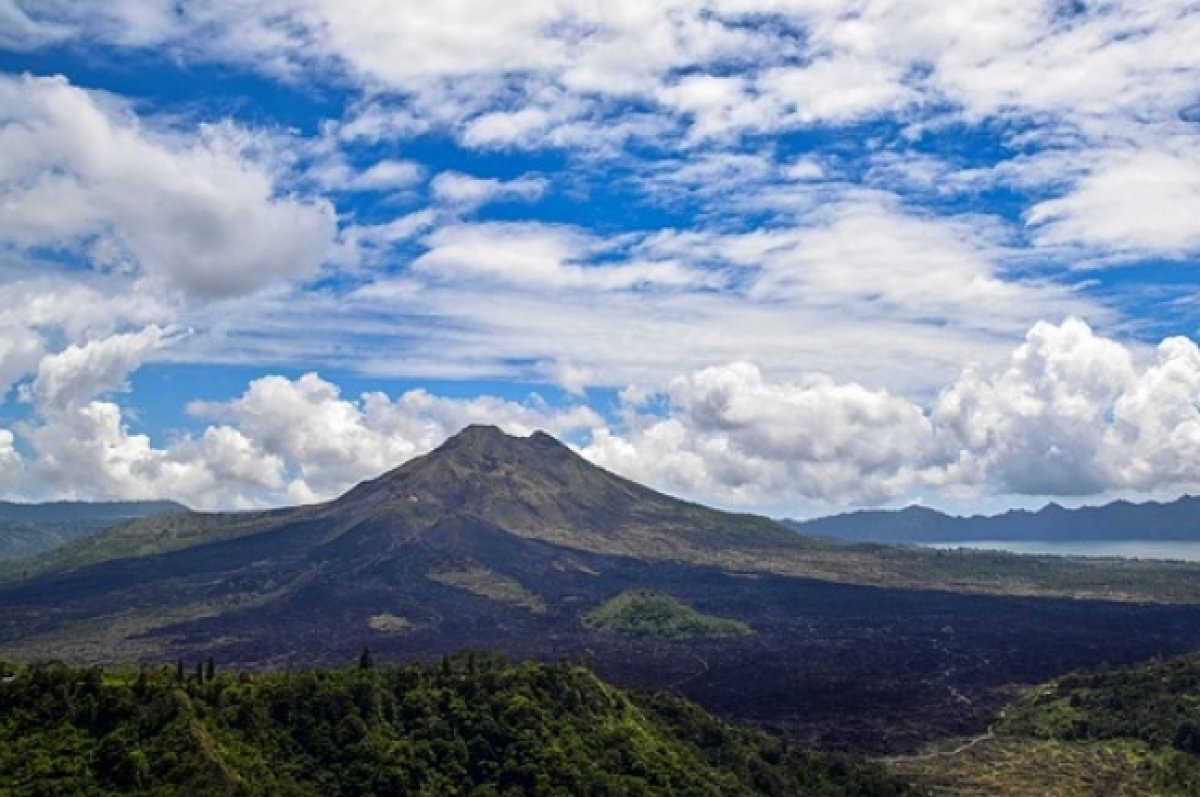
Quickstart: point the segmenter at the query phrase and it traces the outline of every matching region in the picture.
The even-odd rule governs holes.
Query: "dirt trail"
[[[970,739],[950,750],[943,750],[920,754],[893,756],[882,759],[885,763],[894,763],[927,760],[936,758],[956,756],[986,741],[995,738],[994,730],[990,727],[985,733]]]

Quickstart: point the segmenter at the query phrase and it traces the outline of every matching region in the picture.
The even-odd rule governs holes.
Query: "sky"
[[[547,429],[597,464],[671,493],[720,506],[798,517],[915,502],[959,512],[1174,497],[1200,488],[1200,2],[1000,0],[661,0],[531,0],[401,3],[378,0],[0,0],[0,497],[17,500],[171,498],[208,510],[321,501],[427,451],[468,423],[493,423],[516,435]]]

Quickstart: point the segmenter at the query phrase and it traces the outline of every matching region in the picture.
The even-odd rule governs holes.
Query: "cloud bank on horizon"
[[[662,3],[470,2],[416,6],[328,0],[124,0],[118,3],[0,0],[0,495],[9,497],[174,498],[205,508],[320,500],[425,451],[469,421],[563,434],[597,464],[697,500],[790,513],[918,500],[963,506],[1051,497],[1171,496],[1200,486],[1200,19],[1195,2],[829,2],[825,0],[668,0]]]

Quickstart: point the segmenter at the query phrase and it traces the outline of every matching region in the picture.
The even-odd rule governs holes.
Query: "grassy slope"
[[[95,534],[112,525],[113,521],[105,520],[31,521],[27,520],[0,519],[0,560],[11,560],[34,556],[84,537]]]
[[[1119,794],[1200,794],[1200,653],[1113,670],[1074,673],[1033,689],[1007,711],[994,728],[995,736],[954,755],[925,755],[891,761],[892,771],[926,785],[937,794]]]
[[[40,504],[20,504],[0,502],[0,560],[16,559],[34,556],[132,519],[150,516],[188,513],[188,509],[180,504],[164,501],[160,502],[63,502]]]
[[[621,593],[585,615],[583,622],[589,628],[614,631],[634,636],[664,639],[718,638],[749,635],[753,631],[743,622],[703,614],[671,596],[646,590],[630,590]]]
[[[75,540],[30,558],[12,562],[0,562],[0,584],[14,582],[44,574],[75,570],[110,560],[151,556],[205,544],[276,530],[290,523],[302,521],[312,515],[313,510],[306,506],[293,509],[238,513],[197,513],[159,516],[130,520],[91,536]]]
[[[180,683],[171,667],[145,674],[74,670],[54,665],[16,671],[16,678],[0,683],[0,795],[74,794],[89,797],[112,794],[263,795],[533,795],[544,794],[677,795],[915,794],[874,765],[850,758],[797,751],[765,734],[728,726],[680,699],[664,695],[624,693],[600,681],[587,670],[566,664],[510,666],[491,656],[462,653],[437,665],[228,675],[205,681],[189,672]]]

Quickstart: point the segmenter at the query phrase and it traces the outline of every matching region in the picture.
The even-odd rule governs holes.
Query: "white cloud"
[[[1200,347],[1181,337],[1162,342],[1154,362],[1139,366],[1141,353],[1097,335],[1081,320],[1071,318],[1059,325],[1038,323],[1002,368],[968,368],[927,408],[909,399],[816,375],[802,382],[769,382],[754,365],[740,364],[705,369],[674,381],[660,397],[666,401],[666,413],[638,409],[655,403],[653,395],[639,394],[637,405],[626,405],[622,427],[599,429],[583,453],[606,467],[693,498],[759,508],[826,510],[841,505],[910,500],[931,490],[945,498],[958,495],[1101,496],[1140,491],[1162,494],[1200,488]]]
[[[28,469],[30,481],[16,486],[6,479],[8,489],[41,498],[47,495],[93,498],[175,498],[198,508],[249,507],[332,498],[362,480],[376,476],[441,443],[443,439],[469,423],[496,423],[512,433],[526,435],[539,428],[561,435],[599,425],[600,417],[583,405],[551,410],[538,402],[518,403],[488,396],[465,399],[440,398],[421,390],[410,391],[393,400],[380,393],[367,393],[357,399],[344,399],[336,386],[311,373],[294,380],[271,375],[253,380],[243,395],[227,403],[193,404],[191,414],[219,421],[195,435],[184,436],[158,448],[147,435],[131,433],[121,408],[113,402],[88,400],[46,406],[39,422],[25,431],[36,456]],[[0,434],[0,468],[18,459],[4,455],[5,438]]]
[[[457,172],[444,172],[437,175],[431,183],[431,192],[434,199],[462,210],[470,210],[494,201],[531,201],[540,197],[548,188],[548,181],[539,177],[525,176],[509,180],[493,178],[480,178]]]
[[[132,433],[120,405],[105,401],[92,401],[52,413],[24,433],[36,455],[25,463],[23,480],[9,487],[12,492],[33,500],[51,497],[87,499],[176,499],[201,508],[246,508],[301,500],[307,495],[302,488],[293,496],[287,483],[284,463],[233,428],[212,426],[196,438],[186,437],[164,448],[156,448],[148,435]]]
[[[493,222],[442,227],[425,238],[428,251],[413,262],[412,268],[436,282],[468,278],[482,283],[493,282],[534,290],[545,288],[619,290],[648,286],[695,286],[711,283],[711,277],[668,260],[622,262],[615,265],[588,263],[605,244],[575,228],[533,223],[503,223]]]
[[[158,291],[142,282],[131,283],[122,277],[87,281],[73,280],[63,275],[23,276],[0,286],[0,394],[5,394],[14,384],[37,371],[47,353],[102,340],[119,329],[169,323],[177,316],[178,308]]]
[[[37,367],[43,353],[41,337],[28,328],[8,328],[0,339],[0,396],[6,396],[8,392],[17,381]]]
[[[424,168],[418,163],[406,160],[386,159],[379,160],[362,169],[355,169],[338,157],[321,162],[309,170],[308,176],[328,191],[353,192],[386,192],[410,189],[416,186],[424,176]]]
[[[1001,137],[1018,149],[1050,146],[1075,177],[1065,187],[1062,168],[1037,186],[1053,197],[1027,209],[1034,242],[1056,254],[1064,244],[1099,248],[1075,258],[1131,253],[1176,256],[1197,251],[1197,147],[1178,137],[1195,109],[1200,57],[1191,43],[1200,37],[1200,12],[1187,0],[1066,6],[1052,0],[1023,3],[983,0],[949,11],[937,0],[845,4],[806,0],[681,0],[641,5],[518,0],[501,7],[477,1],[415,9],[315,0],[282,0],[175,5],[153,0],[94,4],[57,0],[24,12],[10,2],[0,8],[13,22],[11,37],[27,48],[65,36],[119,44],[163,47],[182,59],[231,61],[295,81],[336,71],[363,90],[350,118],[330,128],[344,141],[367,141],[441,131],[472,148],[561,146],[593,152],[634,140],[669,147],[681,140],[709,150],[751,134],[847,124],[885,116],[907,125],[914,137],[945,124],[998,122]],[[204,264],[221,276],[196,288],[207,293],[246,290],[233,275],[272,275],[311,272],[313,255],[331,235],[312,214],[327,208],[247,187],[248,206],[266,203],[257,222],[269,235],[236,234],[236,242]],[[411,165],[386,161],[362,172],[334,163],[321,180],[339,190],[391,190],[412,178]],[[906,188],[935,194],[948,189],[937,166],[926,156],[923,170],[906,169]],[[304,215],[312,229],[303,249],[244,256],[261,240],[292,241]],[[65,216],[97,225],[95,203],[54,188]],[[165,244],[151,240],[120,242],[145,259],[163,261]],[[192,207],[187,227],[233,223]],[[235,150],[233,173],[255,171]],[[195,259],[196,240],[182,248]]]
[[[138,367],[151,352],[169,343],[172,332],[156,326],[150,326],[136,333],[120,334],[89,342],[83,346],[73,345],[61,351],[42,358],[37,369],[37,375],[28,392],[30,398],[42,412],[55,412],[79,405],[103,393],[124,388],[127,375]]]
[[[1028,334],[1025,343],[1014,352],[1006,369],[993,375],[969,370],[939,398],[933,416],[940,429],[947,430],[959,452],[949,480],[984,484],[994,491],[1027,494],[1087,495],[1117,486],[1103,464],[1104,431],[1116,401],[1137,379],[1130,352],[1117,342],[1097,337],[1084,322],[1072,319],[1059,326],[1039,322]]]
[[[1105,466],[1118,483],[1139,490],[1156,490],[1166,485],[1189,488],[1197,482],[1197,468],[1200,463],[1200,348],[1192,341],[1179,336],[1164,340],[1157,348],[1156,360],[1114,403],[1105,438],[1106,457]]]
[[[418,115],[457,126],[478,143],[543,141],[548,128],[601,117],[605,100],[660,100],[667,108],[693,116],[694,134],[702,138],[741,128],[755,130],[844,121],[949,101],[973,119],[1012,114],[1068,117],[1082,123],[1111,118],[1166,118],[1194,101],[1194,82],[1200,59],[1191,45],[1200,29],[1200,15],[1187,0],[1094,4],[1072,11],[1051,0],[1021,3],[981,0],[949,11],[937,0],[896,3],[874,0],[850,6],[818,0],[672,0],[651,4],[594,4],[548,0],[515,0],[502,6],[480,1],[398,8],[323,0],[281,0],[174,5],[151,0],[99,4],[55,0],[25,14],[6,2],[13,43],[29,47],[67,35],[117,43],[166,46],[185,58],[233,60],[273,74],[295,77],[306,70],[336,68],[376,92],[390,91],[409,96]],[[748,20],[770,20],[778,24],[749,25]],[[422,125],[411,116],[404,129]]]
[[[1034,204],[1026,215],[1039,242],[1046,245],[1080,245],[1120,255],[1180,257],[1200,249],[1200,140],[1193,137],[1172,140],[1170,147],[1129,147],[1103,150],[1087,154],[1073,171],[1082,173],[1063,195]]]
[[[728,238],[720,244],[727,258],[748,268],[758,266],[760,271],[750,293],[767,298],[803,297],[807,302],[837,304],[848,312],[858,312],[873,304],[886,304],[897,314],[931,318],[995,312],[999,314],[1020,295],[1032,301],[1039,288],[1003,280],[998,275],[997,261],[1005,254],[1000,232],[972,219],[927,219],[901,211],[874,197],[852,197],[818,211],[805,226],[762,231]]]
[[[0,429],[0,484],[8,485],[15,480],[18,471],[22,465],[22,458],[15,448],[15,437],[12,431],[5,429]]]
[[[58,393],[35,381],[34,394],[42,396],[38,421],[18,427],[33,456],[20,458],[11,435],[0,434],[0,480],[10,494],[86,497],[173,497],[201,507],[253,506],[328,498],[428,450],[467,423],[493,423],[522,436],[540,428],[561,435],[591,435],[581,453],[618,473],[697,500],[780,512],[823,511],[842,506],[970,495],[1107,496],[1134,490],[1160,494],[1200,488],[1200,348],[1184,338],[1167,339],[1153,356],[1097,335],[1082,321],[1071,318],[1059,325],[1037,323],[1004,364],[967,368],[929,403],[815,373],[792,381],[771,379],[749,362],[709,367],[673,379],[661,389],[634,387],[622,392],[621,421],[614,425],[582,403],[551,408],[535,396],[523,404],[490,396],[459,400],[412,389],[393,400],[380,392],[345,399],[335,385],[311,373],[294,380],[274,375],[254,380],[240,397],[227,402],[194,404],[189,411],[213,424],[158,447],[146,435],[133,433],[118,404],[90,397],[118,385],[140,347],[128,336],[113,336],[84,358],[81,350],[50,359],[43,373],[73,369],[78,378]]]
[[[18,4],[16,0],[0,0],[0,46],[17,50],[32,49],[67,38],[74,32],[69,25],[34,21]]]
[[[877,502],[898,495],[911,485],[933,452],[933,426],[918,406],[882,391],[872,391],[855,384],[837,384],[825,377],[814,376],[801,383],[767,383],[757,367],[744,363],[706,369],[674,381],[666,393],[672,410],[666,419],[642,418],[626,440],[602,433],[583,452],[593,460],[635,477],[697,495],[745,504],[800,497],[831,502]]]
[[[72,250],[99,270],[143,273],[203,297],[226,296],[250,291],[275,281],[303,277],[314,272],[334,236],[333,210],[326,201],[308,201],[281,195],[271,166],[252,159],[250,148],[264,143],[229,125],[205,125],[194,135],[151,130],[114,98],[77,89],[60,78],[0,77],[0,240],[25,250],[43,247]]]
[[[369,374],[412,377],[544,380],[552,363],[570,363],[572,389],[637,384],[660,387],[674,374],[751,357],[765,372],[794,381],[810,371],[928,397],[955,376],[965,361],[994,359],[1039,318],[1074,312],[1110,324],[1113,314],[1067,287],[1033,278],[1016,279],[1007,269],[1014,256],[1004,231],[974,217],[940,218],[908,211],[893,195],[825,186],[802,198],[789,213],[755,231],[668,230],[601,236],[571,225],[500,222],[438,224],[435,216],[403,217],[406,249],[419,244],[426,251],[398,273],[386,268],[400,256],[380,229],[350,228],[345,246],[382,267],[347,295],[288,293],[256,300],[237,312],[222,314],[220,339],[201,329],[184,346],[191,358],[207,359],[235,345],[240,361],[331,368],[352,356],[357,368]],[[783,203],[770,188],[752,182],[745,192],[765,203]],[[754,163],[712,164],[754,173]],[[719,202],[735,206],[743,197],[728,190]],[[425,224],[433,231],[414,240]]]
[[[827,175],[826,167],[816,159],[808,157],[798,159],[784,170],[784,174],[788,179],[797,181],[818,180],[823,179]]]

